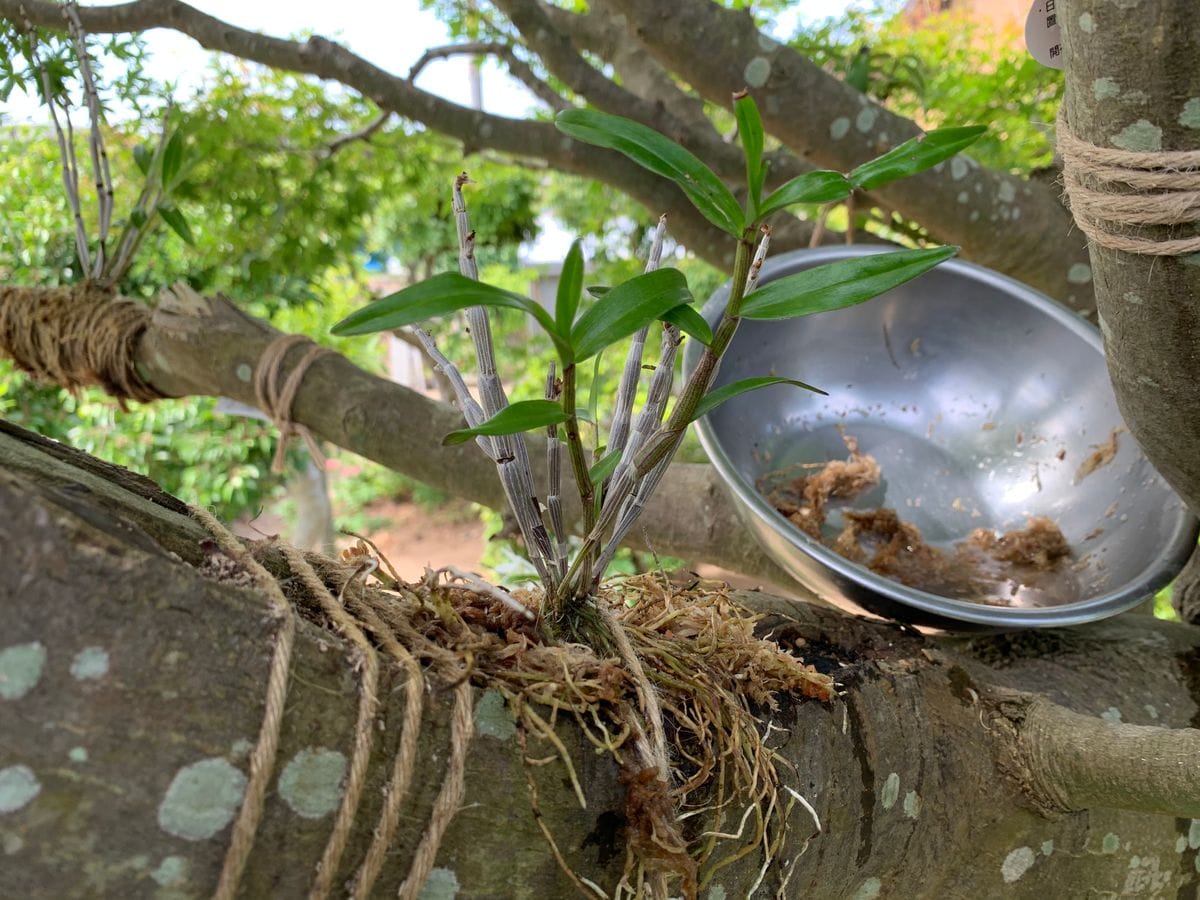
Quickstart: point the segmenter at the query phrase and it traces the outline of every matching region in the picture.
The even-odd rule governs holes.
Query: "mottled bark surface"
[[[0,897],[200,897],[212,893],[260,716],[274,629],[263,597],[197,570],[207,555],[204,533],[152,484],[10,430],[0,433],[0,611],[5,621],[0,651]],[[1052,810],[1036,792],[1021,741],[1035,740],[1044,707],[1084,714],[1086,726],[1130,737],[1126,723],[1183,728],[1196,722],[1200,689],[1200,631],[1138,615],[1074,629],[1001,636],[933,639],[777,598],[747,594],[782,643],[836,676],[844,692],[833,704],[788,704],[761,717],[788,768],[787,783],[813,805],[823,829],[797,804],[781,862],[765,873],[759,895],[784,897],[1190,896],[1196,887],[1200,821],[1116,809]],[[244,897],[303,897],[329,830],[342,768],[351,748],[357,684],[346,643],[309,622],[300,623],[279,761],[243,890]],[[566,897],[572,893],[535,826],[508,713],[477,691],[476,731],[468,761],[467,799],[447,834],[427,897]],[[543,814],[577,871],[611,891],[623,863],[621,790],[611,764],[565,724],[560,731],[580,771],[590,805],[580,811],[557,763],[536,768]],[[391,896],[426,819],[446,762],[449,691],[431,686],[417,782],[377,895]],[[378,749],[339,883],[361,859],[381,799],[379,789],[397,739],[403,696],[397,675],[385,666]],[[743,897],[759,876],[758,850],[717,874],[701,897]],[[735,831],[743,809],[729,809],[721,827]],[[202,789],[179,789],[183,772]]]
[[[1149,459],[1196,512],[1200,509],[1200,396],[1196,381],[1200,368],[1200,254],[1180,257],[1137,255],[1093,245],[1091,254],[1094,283],[1110,374],[1123,417]],[[1067,0],[1062,17],[1067,77],[1066,111],[1072,130],[1081,138],[1098,146],[1141,152],[1200,150],[1200,21],[1195,4],[1181,0],[1146,0],[1114,3],[1109,0]],[[1127,228],[1129,234],[1153,240],[1188,237],[1198,233],[1195,226]]]

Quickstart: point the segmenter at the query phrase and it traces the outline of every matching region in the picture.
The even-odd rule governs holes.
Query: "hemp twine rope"
[[[1190,237],[1159,240],[1130,234],[1129,230],[1144,226],[1200,225],[1200,151],[1169,151],[1139,152],[1100,147],[1081,139],[1070,130],[1064,111],[1060,108],[1057,123],[1057,147],[1064,161],[1064,185],[1076,223],[1092,242],[1106,248],[1140,255],[1177,256],[1200,252],[1200,234]]]
[[[302,438],[317,465],[323,467],[326,458],[308,428],[291,420],[291,410],[301,383],[310,366],[322,355],[333,354],[332,350],[319,346],[303,335],[290,334],[279,336],[269,343],[260,356],[254,373],[254,390],[258,405],[269,416],[280,432],[272,464],[272,471],[277,473],[283,470],[287,442],[296,434]],[[310,344],[281,384],[281,368],[290,349],[301,344]]]
[[[99,386],[122,402],[129,400],[148,402],[166,397],[142,379],[136,369],[136,345],[150,321],[150,311],[139,303],[115,297],[110,291],[85,283],[59,288],[0,287],[0,354],[11,358],[18,367],[35,378],[75,391],[84,386]]]
[[[355,668],[361,672],[354,745],[341,803],[308,895],[313,900],[328,897],[359,809],[369,765],[378,705],[379,662],[364,630],[369,630],[404,671],[406,696],[400,739],[372,842],[349,886],[349,895],[360,900],[369,897],[394,837],[403,801],[415,773],[423,709],[424,675],[415,657],[397,640],[395,626],[387,624],[363,599],[356,599],[349,589],[364,569],[358,569],[343,582],[339,596],[335,598],[311,564],[322,557],[279,544],[285,559],[337,630],[353,643]],[[270,600],[273,612],[283,619],[276,641],[268,677],[267,700],[259,736],[251,756],[245,798],[236,820],[214,899],[234,900],[262,817],[266,790],[277,760],[279,736],[286,704],[287,680],[296,627],[295,612],[274,578],[234,536],[205,509],[193,507],[190,511],[216,539],[223,551],[242,564]],[[405,900],[416,900],[432,868],[446,831],[465,795],[465,764],[474,726],[473,695],[469,679],[463,676],[456,685],[451,724],[451,747],[445,776],[424,831],[397,896]],[[353,605],[353,615],[342,603]]]

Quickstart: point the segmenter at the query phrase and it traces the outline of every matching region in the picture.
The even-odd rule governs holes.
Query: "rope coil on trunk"
[[[1065,190],[1076,222],[1091,242],[1110,249],[1142,255],[1177,256],[1200,252],[1200,234],[1182,238],[1145,237],[1131,232],[1144,227],[1200,226],[1200,151],[1169,151],[1139,152],[1100,147],[1083,140],[1071,131],[1061,108],[1057,123],[1057,147],[1064,160]]]
[[[277,337],[264,349],[256,367],[254,377],[254,388],[257,401],[261,409],[268,414],[280,432],[272,464],[272,472],[282,472],[288,440],[295,434],[301,437],[317,465],[323,468],[325,458],[317,442],[307,427],[291,420],[291,409],[303,379],[309,368],[319,357],[334,352],[316,344],[303,335],[290,334]],[[288,352],[294,347],[303,344],[309,345],[286,377],[281,380],[281,371]]]
[[[143,380],[136,370],[135,347],[149,324],[151,312],[141,304],[115,296],[111,291],[86,283],[60,288],[0,287],[0,355],[7,356],[21,369],[41,381],[52,383],[72,391],[88,386],[98,386],[120,400],[151,401],[167,397]]]

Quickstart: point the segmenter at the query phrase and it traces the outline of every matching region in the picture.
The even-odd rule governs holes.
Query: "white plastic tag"
[[[1063,66],[1061,31],[1058,21],[1059,8],[1066,0],[1034,0],[1025,24],[1025,40],[1029,52],[1035,60],[1046,66],[1061,70]]]

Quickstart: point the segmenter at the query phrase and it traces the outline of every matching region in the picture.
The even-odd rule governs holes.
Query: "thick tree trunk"
[[[1122,415],[1146,455],[1195,512],[1200,512],[1200,393],[1195,385],[1200,367],[1200,254],[1177,256],[1142,255],[1092,244],[1091,255],[1096,297],[1110,374]],[[1065,108],[1070,127],[1078,137],[1098,147],[1147,152],[1200,150],[1200,21],[1195,4],[1178,0],[1112,3],[1107,0],[1067,0],[1062,16],[1067,78]],[[1116,227],[1118,233],[1155,241],[1185,238],[1200,234],[1195,222],[1178,226]]]
[[[1075,629],[1002,636],[936,639],[763,595],[747,595],[777,639],[836,676],[843,693],[831,704],[791,703],[761,716],[786,767],[788,785],[810,803],[822,827],[797,803],[779,863],[764,874],[758,896],[957,897],[1188,896],[1196,888],[1200,826],[1195,755],[1200,630],[1129,616]],[[212,893],[244,782],[247,751],[259,728],[275,628],[263,597],[213,574],[210,543],[179,503],[138,477],[8,427],[0,431],[0,607],[5,623],[0,645],[0,897],[199,897]],[[347,642],[304,621],[300,622],[278,761],[241,894],[250,898],[305,895],[328,832],[353,734],[357,686]],[[532,816],[511,719],[496,696],[478,692],[465,799],[446,835],[426,897],[563,897],[571,893]],[[589,806],[578,808],[558,762],[534,769],[544,819],[573,869],[611,892],[624,862],[622,790],[613,764],[564,723],[559,731],[579,769]],[[434,684],[427,699],[418,776],[376,894],[390,896],[404,873],[445,771],[450,690]],[[364,799],[336,885],[352,873],[369,842],[403,711],[402,677],[385,670],[377,746]],[[716,875],[701,896],[744,897],[761,874],[757,849]],[[743,809],[727,809],[720,828],[736,832]]]

